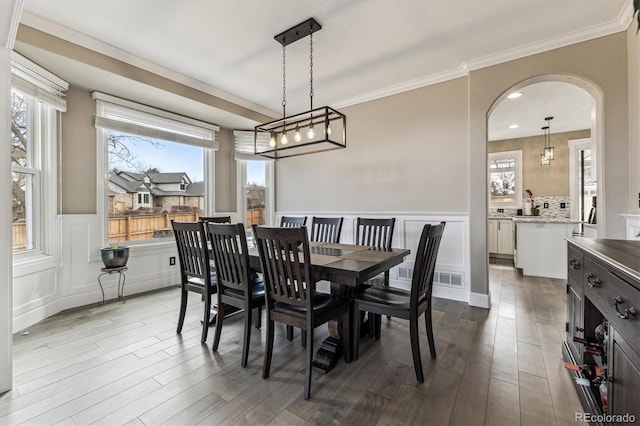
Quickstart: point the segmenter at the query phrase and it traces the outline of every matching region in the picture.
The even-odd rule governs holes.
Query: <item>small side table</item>
[[[101,268],[101,273],[98,278],[98,282],[100,286],[102,294],[102,302],[99,302],[98,305],[103,305],[105,300],[104,289],[101,280],[104,275],[111,275],[118,272],[118,298],[122,303],[126,303],[126,300],[124,296],[124,288],[126,277],[124,273],[128,269],[127,265],[122,267],[110,268]]]

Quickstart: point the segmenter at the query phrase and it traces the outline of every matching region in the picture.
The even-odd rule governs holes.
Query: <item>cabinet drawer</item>
[[[571,285],[576,285],[582,288],[583,282],[583,276],[584,264],[583,253],[574,247],[570,245],[568,247],[568,257],[567,255],[568,263],[567,267],[568,269],[568,276],[569,280],[573,281]]]
[[[632,342],[640,341],[640,291],[609,271],[596,261],[585,255],[584,260],[584,294],[617,329]],[[630,312],[635,309],[635,316]]]

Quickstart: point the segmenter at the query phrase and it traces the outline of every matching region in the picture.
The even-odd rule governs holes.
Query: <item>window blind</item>
[[[255,155],[254,136],[254,131],[234,130],[235,150],[235,160],[247,160],[270,161],[274,160],[264,157]],[[258,145],[261,151],[269,148],[269,135],[265,133],[258,134]]]
[[[93,92],[92,97],[96,102],[95,127],[125,133],[210,148],[217,150],[220,146],[217,138],[219,127],[215,125],[131,101],[98,92]]]
[[[63,92],[67,90],[69,86],[67,82],[61,79],[45,69],[27,59],[13,50],[11,53],[11,83],[13,89],[46,104],[59,111],[66,111],[66,103]]]

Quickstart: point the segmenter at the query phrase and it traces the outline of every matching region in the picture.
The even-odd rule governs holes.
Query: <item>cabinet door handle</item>
[[[615,309],[619,318],[624,319],[629,319],[630,316],[635,316],[637,313],[636,309],[633,307],[628,308],[624,309],[624,313],[620,311],[618,305],[622,304],[624,303],[623,299],[619,296],[616,296],[611,299],[613,303]]]
[[[574,270],[578,269],[580,266],[580,264],[578,260],[573,258],[572,257],[569,261],[569,267]]]
[[[589,273],[586,278],[587,283],[591,288],[599,287],[601,282],[599,278],[594,275],[593,273]]]
[[[575,328],[576,332],[584,332],[584,328],[577,326]]]

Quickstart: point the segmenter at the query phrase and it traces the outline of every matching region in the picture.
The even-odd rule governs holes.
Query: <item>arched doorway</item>
[[[526,189],[531,188],[543,216],[586,221],[591,208],[591,199],[580,195],[586,184],[603,200],[603,158],[602,139],[603,131],[602,96],[600,90],[590,82],[570,75],[541,75],[523,81],[508,88],[493,102],[487,114],[487,174],[488,210],[487,215],[489,264],[493,261],[509,264],[514,248],[513,228],[508,229],[506,225],[511,223],[511,217],[522,212]],[[556,152],[561,156],[550,166],[541,166],[540,158],[544,145],[544,132],[541,128],[549,124],[552,141],[557,145]],[[598,224],[602,224],[605,212],[599,203],[594,224],[588,226],[589,236],[603,237],[603,232],[598,229]],[[590,167],[587,175],[578,173],[584,171],[585,165]],[[583,161],[577,168],[578,160]],[[499,179],[503,174],[504,182]]]

